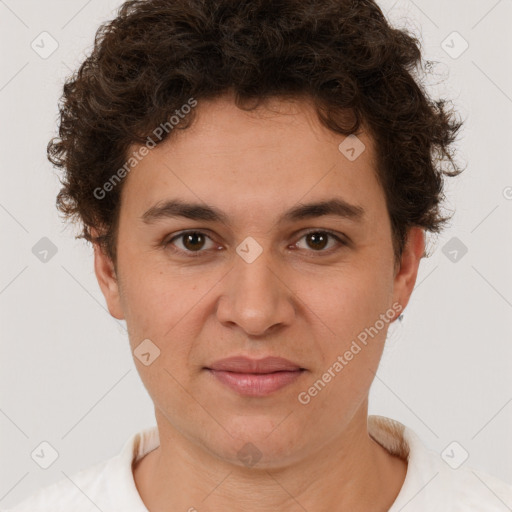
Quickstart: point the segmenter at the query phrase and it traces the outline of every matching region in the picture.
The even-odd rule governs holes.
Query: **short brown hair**
[[[229,91],[234,92],[238,107],[250,101],[253,109],[266,98],[306,96],[314,101],[319,119],[329,129],[345,135],[355,134],[363,125],[375,140],[378,163],[377,176],[383,188],[392,228],[395,259],[400,260],[409,226],[418,226],[437,234],[450,217],[443,217],[440,211],[445,176],[457,176],[461,171],[454,162],[452,144],[461,125],[445,100],[432,100],[412,72],[423,63],[419,41],[405,30],[393,29],[374,0],[130,0],[121,6],[115,19],[98,27],[92,52],[65,84],[60,104],[59,136],[48,143],[48,158],[57,167],[64,168],[63,186],[57,197],[57,207],[65,216],[80,220],[84,226],[80,238],[99,243],[115,264],[121,183],[100,200],[93,192],[105,183],[126,163],[128,150],[134,144],[144,144],[154,128],[167,122],[170,116],[190,99],[213,99]],[[181,127],[185,129],[195,118],[192,110]],[[90,227],[96,228],[101,235],[94,239]],[[169,138],[170,130],[159,142]]]

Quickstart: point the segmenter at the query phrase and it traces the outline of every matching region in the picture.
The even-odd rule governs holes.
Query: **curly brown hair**
[[[212,99],[231,91],[239,108],[251,110],[270,97],[306,97],[313,100],[319,120],[331,130],[345,135],[356,134],[363,126],[374,139],[377,157],[377,177],[384,191],[392,228],[394,253],[398,262],[405,245],[408,228],[417,226],[437,234],[451,217],[442,217],[440,210],[443,194],[444,176],[456,176],[462,171],[454,161],[452,145],[462,124],[443,100],[430,99],[421,81],[413,76],[418,67],[425,71],[419,40],[406,31],[393,28],[373,0],[130,0],[121,5],[115,18],[99,27],[91,53],[65,84],[59,105],[60,115],[59,136],[48,142],[48,159],[57,167],[65,169],[62,187],[57,197],[57,207],[65,216],[80,220],[83,225],[82,238],[98,244],[116,264],[116,244],[122,182],[99,200],[94,191],[110,180],[115,170],[123,168],[133,144],[145,144],[151,134],[191,98]],[[186,129],[195,118],[193,109],[179,128]],[[169,138],[173,131],[164,132],[159,143]],[[89,228],[95,228],[101,236],[93,237]]]

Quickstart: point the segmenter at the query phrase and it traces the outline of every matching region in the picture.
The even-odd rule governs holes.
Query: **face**
[[[313,455],[343,434],[356,416],[366,419],[367,396],[381,356],[388,327],[407,305],[424,247],[423,230],[412,228],[399,269],[394,266],[391,228],[384,195],[375,175],[375,153],[371,138],[363,132],[358,137],[366,148],[354,161],[338,148],[345,138],[320,125],[312,105],[305,100],[293,102],[275,99],[256,112],[244,112],[228,97],[198,103],[195,123],[150,151],[127,176],[122,193],[117,252],[117,276],[105,255],[95,248],[95,270],[112,316],[126,320],[132,352],[146,352],[145,365],[135,354],[134,361],[153,402],[160,431],[177,432],[195,446],[223,460],[242,465],[237,452],[249,441],[259,449],[260,463],[270,467]],[[268,356],[284,357],[304,369],[286,386],[257,397],[234,391],[206,369],[218,360],[237,355],[258,359]],[[179,209],[174,205],[159,209],[165,202],[177,202],[203,207]],[[324,207],[305,208],[322,202]]]

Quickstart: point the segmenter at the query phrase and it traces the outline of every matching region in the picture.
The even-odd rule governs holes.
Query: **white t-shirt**
[[[368,420],[368,430],[371,437],[391,453],[408,460],[408,467],[404,484],[389,512],[445,512],[504,512],[512,510],[512,486],[489,475],[472,469],[464,463],[454,470],[451,466],[458,466],[465,457],[462,447],[454,445],[445,450],[444,458],[426,447],[412,430],[397,421],[380,416],[369,415]],[[40,490],[13,508],[3,512],[99,512],[148,512],[138,492],[133,477],[132,464],[160,445],[157,426],[137,432],[127,441],[118,455],[44,488]]]

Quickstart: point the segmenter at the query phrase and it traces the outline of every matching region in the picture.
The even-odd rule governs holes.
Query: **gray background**
[[[0,39],[1,55],[0,98],[1,183],[0,194],[1,256],[0,275],[0,461],[0,508],[10,507],[38,489],[118,453],[131,434],[154,423],[152,403],[139,380],[130,352],[124,323],[111,318],[93,273],[92,248],[74,237],[78,229],[62,225],[54,205],[59,186],[56,173],[46,159],[46,144],[56,131],[57,105],[64,79],[88,53],[98,24],[112,17],[119,1],[0,0]],[[441,453],[454,440],[470,454],[466,464],[512,482],[512,228],[512,176],[510,158],[512,111],[512,70],[511,0],[428,0],[379,2],[395,26],[408,27],[421,37],[425,57],[439,62],[436,76],[428,80],[431,93],[451,97],[466,123],[459,145],[459,162],[468,167],[460,177],[447,182],[448,209],[457,211],[445,234],[430,241],[431,258],[422,260],[417,284],[401,325],[392,326],[381,365],[371,391],[370,413],[392,417],[413,428],[429,447]],[[36,464],[30,454],[45,440],[60,453],[55,463],[45,470]],[[58,250],[41,262],[40,241],[46,236]],[[45,59],[31,47],[33,40],[39,52],[51,50],[51,40],[41,32],[49,32],[59,47]],[[452,32],[457,31],[470,47],[459,56],[463,42]],[[456,446],[455,455],[461,458],[462,448]]]

